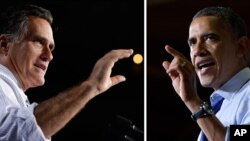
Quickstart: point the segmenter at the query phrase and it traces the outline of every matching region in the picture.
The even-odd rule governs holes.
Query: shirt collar
[[[233,94],[234,93],[238,91],[250,78],[250,69],[247,67],[243,69],[235,75],[220,88],[218,90],[214,91],[210,98],[212,102],[217,97],[219,96],[217,95],[221,96],[226,99],[229,100],[232,98]]]
[[[28,98],[27,97],[24,92],[21,88],[21,86],[19,82],[15,77],[13,73],[6,67],[5,66],[0,64],[0,75],[2,75],[3,79],[4,77],[6,81],[10,82],[9,85],[12,86],[13,89],[18,100],[19,99],[22,101],[19,101],[19,103],[27,107],[29,104]]]
[[[0,72],[4,74],[5,75],[6,75],[17,84],[20,89],[21,89],[21,86],[19,82],[15,77],[13,73],[6,67],[4,65],[0,64]]]

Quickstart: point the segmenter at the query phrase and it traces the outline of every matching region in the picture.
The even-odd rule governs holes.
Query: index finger
[[[117,59],[127,58],[131,56],[133,53],[133,49],[115,49],[117,50],[113,50],[106,54],[105,56],[111,59],[112,58],[116,60]]]
[[[111,66],[111,68],[114,64],[115,63],[119,60],[121,59],[130,57],[133,53],[133,49],[115,49],[117,50],[112,50],[104,55],[103,57],[99,59],[97,63],[100,64],[106,64],[107,67]]]
[[[179,57],[185,58],[183,54],[174,49],[168,45],[167,46],[166,44],[165,49],[168,53],[174,57],[180,56]]]

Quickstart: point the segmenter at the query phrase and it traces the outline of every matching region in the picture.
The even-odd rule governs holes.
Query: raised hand
[[[191,62],[182,54],[176,50],[167,45],[165,48],[168,53],[174,57],[172,61],[165,61],[163,62],[163,66],[165,69],[167,74],[168,74],[172,81],[172,84],[174,88],[177,93],[181,98],[184,102],[191,100],[193,98],[197,97],[197,93],[196,78],[195,70]]]
[[[111,77],[112,69],[117,61],[121,59],[130,57],[133,54],[133,50],[131,49],[120,49],[116,50],[113,50],[106,54],[101,58],[98,60],[94,67],[90,76],[87,81],[91,83],[95,88],[96,86],[97,94],[99,94],[105,91],[111,87],[117,84],[126,80],[125,76],[122,75],[118,75],[112,76]]]

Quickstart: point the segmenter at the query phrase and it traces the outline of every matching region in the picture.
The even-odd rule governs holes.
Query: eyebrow
[[[34,36],[34,38],[43,42],[43,43],[47,43],[49,41],[47,39],[41,36]],[[54,48],[55,50],[55,44],[54,43],[50,43],[49,46],[53,52]]]
[[[217,34],[213,32],[206,32],[202,33],[200,37],[202,38],[212,35],[216,37],[218,37],[218,34]],[[189,37],[187,41],[188,43],[189,45],[191,41],[196,39],[194,38],[196,37],[190,37],[190,39]]]

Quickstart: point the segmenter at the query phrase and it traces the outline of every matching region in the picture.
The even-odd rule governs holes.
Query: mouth
[[[42,64],[35,64],[35,66],[44,71],[46,70],[46,66]]]
[[[208,68],[209,68],[215,65],[215,61],[213,60],[202,60],[203,61],[199,61],[197,64],[196,62],[196,68],[198,68],[198,70],[202,70]]]

